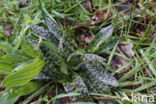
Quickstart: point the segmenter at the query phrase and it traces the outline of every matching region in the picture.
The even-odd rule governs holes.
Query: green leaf
[[[54,89],[54,85],[52,85],[51,84],[52,84],[52,81],[49,82],[44,85],[39,88],[41,89],[39,89],[26,99],[24,100],[22,104],[30,104],[31,101],[42,94],[43,94],[44,91],[47,91],[47,88],[49,88],[49,85],[51,85],[51,89],[50,87],[50,91],[52,89]]]
[[[13,91],[16,95],[21,96],[27,95],[35,91],[40,88],[43,83],[44,82],[38,81],[34,81],[36,82],[29,82],[25,85],[20,87],[17,89],[13,90]]]
[[[6,53],[11,54],[9,53],[14,53],[15,52],[15,48],[10,45],[9,43],[5,42],[0,42],[0,49],[3,49]]]
[[[16,64],[21,62],[29,60],[30,58],[23,56],[17,53],[13,54],[8,54],[1,57],[0,56],[0,60],[1,60],[8,63],[12,64]]]
[[[36,58],[31,61],[33,62],[28,62],[21,65],[14,69],[14,72],[8,76],[8,77],[3,80],[2,85],[4,87],[12,87],[25,85],[27,83],[39,74],[39,73],[43,67],[45,63],[44,62],[43,60],[38,57],[36,57]]]
[[[47,47],[53,52],[56,54],[57,53],[58,53],[57,47],[52,43],[47,41],[42,41],[41,44],[45,45]]]
[[[78,96],[82,94],[80,93],[75,93],[71,92],[71,93],[64,94],[60,94],[52,98],[54,99],[52,100],[57,99],[67,97]]]
[[[154,64],[152,64],[152,63],[148,57],[147,58],[147,54],[144,53],[142,49],[140,49],[140,52],[144,59],[148,65],[150,69],[153,73],[153,74],[156,78],[156,70],[154,66]]]
[[[37,55],[36,51],[35,51],[33,46],[31,46],[33,45],[27,42],[28,41],[23,41],[22,48],[23,51],[27,54],[32,57],[36,57]]]
[[[10,74],[13,69],[15,66],[11,64],[1,61],[0,62],[0,74]]]
[[[50,11],[53,12],[51,13],[57,17],[61,18],[65,18],[66,14],[62,14],[54,10]]]
[[[16,96],[10,92],[10,89],[6,89],[3,93],[4,94],[0,95],[0,104],[13,104],[18,100],[19,96]]]
[[[152,82],[147,83],[139,87],[132,91],[136,92],[146,89],[150,88],[151,87],[156,85],[156,81],[152,81]]]
[[[66,74],[67,76],[68,73],[67,66],[65,62],[63,61],[62,60],[61,68],[60,68],[62,73]]]
[[[67,59],[67,61],[70,61],[71,60],[73,56],[79,55],[83,55],[81,54],[85,53],[85,51],[79,49],[69,55]]]

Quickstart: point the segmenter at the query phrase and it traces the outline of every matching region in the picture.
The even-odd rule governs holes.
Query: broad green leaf
[[[32,57],[36,57],[37,56],[37,52],[35,51],[33,46],[29,43],[27,41],[23,41],[22,48],[23,51],[27,54]]]
[[[9,43],[5,42],[0,42],[0,49],[3,49],[6,53],[11,54],[9,53],[14,53],[16,51],[14,47],[12,47]]]
[[[0,60],[1,60],[8,63],[12,64],[16,64],[24,61],[30,60],[30,58],[23,56],[17,53],[13,53],[15,54],[8,54],[1,57],[0,56]]]
[[[0,38],[5,38],[5,35],[2,33],[0,33]]]
[[[36,58],[32,60],[32,62],[25,63],[15,68],[13,73],[8,76],[8,77],[3,80],[2,85],[4,87],[12,87],[25,85],[27,83],[39,74],[39,73],[45,64],[43,60],[39,57],[36,57]]]
[[[43,83],[44,82],[38,81],[34,81],[36,82],[28,82],[27,84],[16,89],[17,88],[13,89],[13,92],[18,96],[22,96],[27,95],[35,91],[40,88]]]
[[[0,74],[10,74],[13,69],[15,66],[11,64],[1,61],[0,62]]]
[[[3,93],[2,96],[0,93],[0,104],[13,104],[17,101],[20,96],[17,96],[11,93],[10,91],[11,90],[7,88]]]
[[[52,84],[52,81],[49,82],[42,86],[35,92],[25,100],[24,100],[22,104],[28,104],[34,99],[42,94],[43,94],[44,91],[47,91],[48,87],[49,89],[50,84],[51,86],[50,90],[53,89],[54,89],[54,85],[51,85]]]

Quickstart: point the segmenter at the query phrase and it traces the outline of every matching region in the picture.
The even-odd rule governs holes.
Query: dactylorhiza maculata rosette
[[[43,28],[33,24],[29,24],[31,28],[43,38],[41,42],[40,43],[39,48],[42,54],[43,60],[44,60],[46,64],[40,73],[35,79],[41,80],[44,79],[48,79],[52,80],[57,83],[61,83],[64,87],[64,88],[67,93],[71,92],[76,93],[80,93],[80,96],[76,96],[72,97],[72,100],[76,102],[78,101],[89,102],[93,101],[92,97],[91,97],[90,93],[110,93],[109,85],[110,86],[119,86],[118,82],[109,72],[105,70],[105,59],[102,57],[96,54],[92,54],[95,50],[99,49],[100,45],[102,45],[111,35],[113,31],[113,26],[111,26],[111,25],[101,29],[99,33],[98,32],[95,38],[92,42],[91,42],[86,51],[81,51],[75,41],[71,38],[64,32],[60,28],[56,22],[51,19],[47,17],[45,17],[46,25],[48,29]]]

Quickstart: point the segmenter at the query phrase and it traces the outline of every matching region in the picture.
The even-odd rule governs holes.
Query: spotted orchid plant
[[[112,76],[106,68],[107,67],[106,63],[106,59],[96,53],[103,52],[103,47],[106,41],[111,35],[113,31],[113,27],[112,25],[102,28],[96,35],[94,39],[88,46],[85,50],[80,49],[74,39],[70,38],[67,33],[63,31],[55,21],[54,19],[50,19],[49,17],[45,17],[45,21],[47,29],[44,28],[31,23],[29,25],[38,35],[40,37],[39,41],[34,39],[27,39],[41,52],[39,53],[35,52],[35,53],[31,50],[27,51],[28,54],[37,54],[37,57],[26,63],[21,63],[17,65],[9,76],[3,80],[2,85],[5,87],[14,87],[25,86],[31,86],[31,84],[35,84],[33,85],[37,87],[41,80],[50,80],[56,83],[61,83],[63,86],[66,93],[79,93],[79,95],[71,97],[74,102],[92,102],[93,100],[91,93],[107,93],[111,94],[110,86],[119,86],[118,82],[115,77]],[[37,80],[39,83],[33,83],[32,80]],[[34,92],[35,88],[31,91],[27,93]],[[22,49],[26,50],[26,46]],[[13,82],[15,84],[9,84]]]

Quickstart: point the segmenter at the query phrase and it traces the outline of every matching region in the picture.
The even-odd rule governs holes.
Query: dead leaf
[[[117,1],[124,2],[124,3],[128,1],[126,0],[119,0]]]
[[[89,36],[81,35],[81,37],[79,37],[87,43],[90,43],[94,38],[94,36]]]
[[[99,100],[98,104],[106,104],[104,103],[100,101]]]
[[[112,69],[117,69],[121,67],[128,62],[127,61],[127,60],[119,56],[115,55],[112,60],[110,65]]]
[[[76,26],[76,23],[72,21],[68,20],[70,19],[65,18],[61,18],[60,20],[61,24],[63,24],[64,27],[75,26]]]
[[[102,11],[98,11],[95,13],[96,14],[92,16],[91,24],[93,25],[98,24],[104,21],[104,17],[106,16],[107,12],[107,10],[100,10]],[[106,19],[111,17],[112,15],[112,14],[111,10],[110,10],[108,15]]]
[[[128,57],[130,58],[134,56],[135,54],[135,52],[133,50],[133,44],[131,43],[124,45],[119,45],[120,50]],[[130,41],[130,40],[129,39],[129,41]]]
[[[156,33],[155,33],[149,37],[148,41],[151,42],[152,42],[155,37],[156,37]]]
[[[30,2],[27,0],[19,0],[19,7],[22,8],[28,6]]]
[[[1,17],[0,16],[0,20],[5,18]]]
[[[0,25],[0,28],[3,28],[5,31],[6,29],[5,34],[8,38],[9,37],[12,35],[13,31],[13,26],[9,25]]]
[[[129,44],[125,45],[121,45],[119,46],[121,51],[128,57],[130,58],[134,56],[135,54],[133,50],[132,51],[133,45],[132,44]]]
[[[82,4],[87,10],[91,11],[93,7],[92,0],[88,0],[88,1],[82,3]]]
[[[122,1],[121,6],[117,6],[114,8],[116,8],[118,12],[130,9],[132,5],[130,2],[123,2]],[[126,12],[128,12],[127,10]]]
[[[78,27],[87,27],[91,26],[91,23],[89,22],[86,22],[78,24]]]
[[[123,66],[123,65],[125,65],[128,61],[120,56],[118,56],[116,55],[113,58],[110,65],[112,69],[117,69]],[[134,56],[134,54],[132,50],[132,45],[128,45],[128,46],[122,46],[123,49],[119,48],[119,47],[121,47],[120,45],[117,48],[116,51],[121,54],[129,55],[129,57],[131,57]],[[129,70],[130,69],[130,65],[129,65],[125,68],[126,69],[125,71]],[[127,50],[126,49],[129,47],[130,48],[130,52]],[[123,50],[124,50],[124,51]],[[126,51],[125,50],[126,50]],[[132,51],[132,52],[131,51]],[[126,52],[127,52],[127,53]]]

